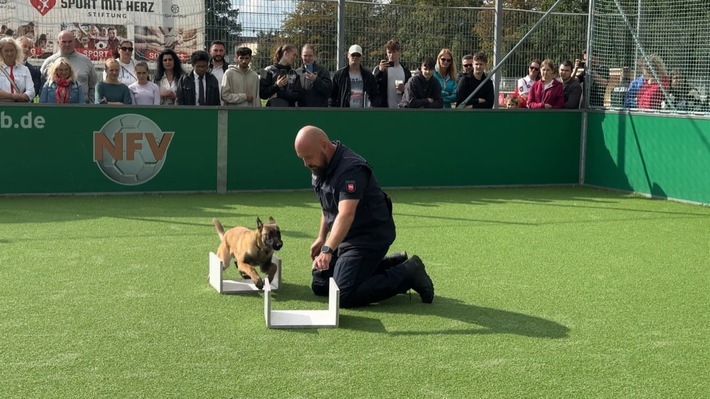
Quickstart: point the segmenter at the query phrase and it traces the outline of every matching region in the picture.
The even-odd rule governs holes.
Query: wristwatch
[[[326,245],[323,245],[321,248],[321,253],[332,254],[333,254],[333,249]]]

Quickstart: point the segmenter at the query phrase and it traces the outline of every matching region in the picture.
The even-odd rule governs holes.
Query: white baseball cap
[[[350,46],[348,53],[349,55],[352,54],[356,53],[361,55],[363,54],[361,46],[355,44],[355,45]]]

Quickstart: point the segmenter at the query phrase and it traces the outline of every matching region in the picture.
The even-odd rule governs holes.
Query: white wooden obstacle
[[[261,291],[252,280],[239,278],[238,280],[223,279],[223,269],[221,260],[214,252],[209,252],[209,282],[220,294],[226,294],[257,292]],[[265,279],[265,287],[269,286],[270,290],[278,291],[281,282],[282,262],[280,258],[274,255],[271,261],[277,265],[277,269],[273,282],[268,282],[268,279]]]
[[[271,310],[271,285],[267,282],[264,286],[264,312],[267,328],[309,328],[332,327],[338,327],[339,323],[339,289],[333,278],[329,279],[329,301],[328,310]]]

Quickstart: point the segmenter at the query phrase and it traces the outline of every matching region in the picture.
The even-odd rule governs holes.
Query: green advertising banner
[[[653,195],[662,198],[670,198],[710,204],[710,119],[673,116],[646,115],[619,113],[590,113],[588,115],[588,124],[585,184],[605,187]]]
[[[179,108],[159,108],[104,106],[25,105],[21,106],[4,106],[0,112],[0,194],[91,193],[132,192],[216,191],[217,139],[217,109]]]
[[[311,109],[229,109],[229,124],[227,190],[297,189],[310,187],[310,172],[294,152],[293,141],[298,130],[305,125],[314,125],[324,129],[332,140],[339,140],[366,158],[375,169],[380,185],[391,187],[577,184],[579,180],[581,113],[572,111],[484,110],[479,111],[443,110],[376,109],[370,110],[338,109],[319,110]]]

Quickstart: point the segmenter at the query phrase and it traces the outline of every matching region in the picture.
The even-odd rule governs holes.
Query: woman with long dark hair
[[[176,99],[177,84],[182,75],[186,73],[182,68],[181,61],[173,49],[164,49],[159,55],[157,61],[157,66],[154,81],[160,88],[161,105],[175,105]]]

